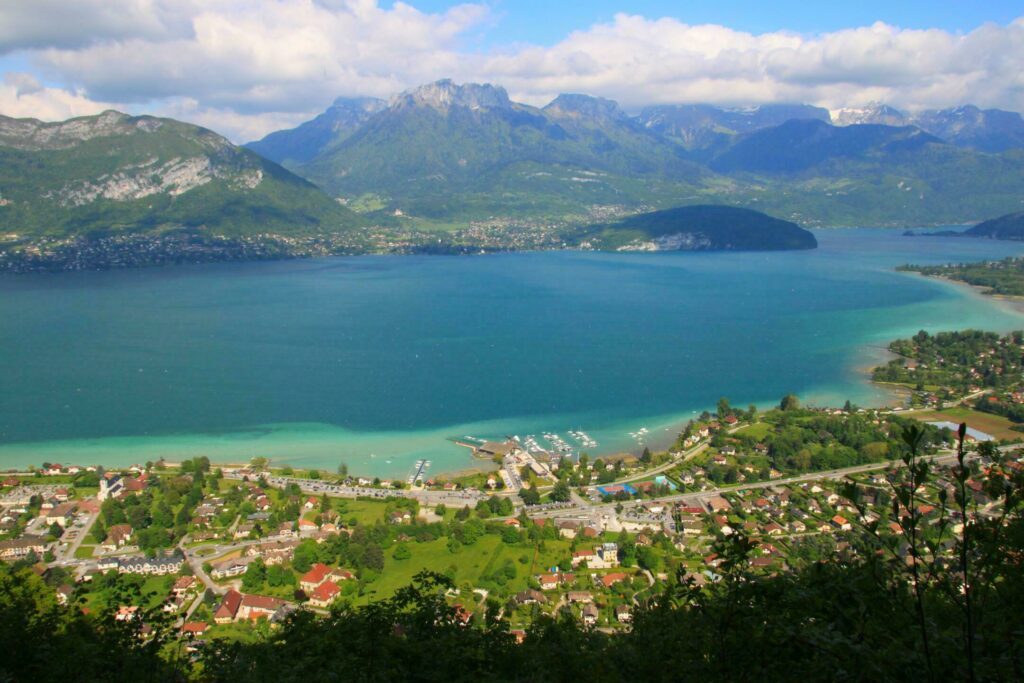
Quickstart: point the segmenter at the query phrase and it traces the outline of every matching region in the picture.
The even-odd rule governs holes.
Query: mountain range
[[[1024,200],[1024,124],[1017,113],[966,107],[909,114],[882,105],[834,111],[803,104],[724,108],[702,105],[657,105],[631,115],[612,100],[575,93],[560,94],[543,108],[514,102],[500,86],[440,80],[402,93],[387,102],[373,98],[337,99],[328,110],[308,122],[241,147],[210,130],[171,119],[109,112],[55,123],[0,117],[0,251],[39,249],[35,241],[155,235],[185,230],[188,245],[211,238],[248,241],[231,247],[239,259],[253,253],[268,259],[303,242],[301,253],[348,253],[361,250],[555,248],[607,228],[608,219],[687,206],[724,205],[751,209],[806,226],[955,224],[1021,211]],[[132,262],[149,259],[145,241],[134,241]],[[120,263],[117,253],[101,263]]]
[[[659,105],[630,116],[611,100],[580,94],[561,94],[543,108],[513,102],[503,88],[488,84],[458,84],[444,79],[403,93],[390,100],[339,100],[323,115],[290,131],[280,131],[249,145],[356,208],[440,220],[484,219],[495,216],[527,217],[584,216],[596,207],[619,205],[631,210],[703,203],[747,206],[811,225],[892,225],[960,223],[1019,209],[1024,192],[1024,123],[1019,114],[968,106],[909,115],[885,105],[833,112],[809,105],[768,105],[731,109],[702,105]]]

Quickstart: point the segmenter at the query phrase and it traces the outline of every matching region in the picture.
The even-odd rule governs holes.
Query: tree
[[[721,397],[718,401],[716,414],[720,419],[725,417],[731,413],[731,408],[729,400],[725,397]]]
[[[267,575],[266,577],[268,585],[272,587],[278,587],[290,585],[295,585],[295,578],[294,573],[286,569],[282,565],[277,564],[267,567]]]
[[[801,406],[798,397],[794,394],[786,394],[780,402],[780,409],[784,411],[797,410]]]
[[[349,473],[348,466],[345,462],[340,462],[337,468],[337,474],[343,478],[347,478]]]
[[[384,567],[384,556],[382,548],[376,543],[370,542],[365,548],[362,561],[363,565],[368,568],[378,572],[383,571]]]
[[[243,589],[249,592],[254,592],[259,590],[263,585],[267,578],[267,568],[262,558],[258,558],[250,563],[242,579],[242,585]]]
[[[649,447],[645,445],[642,453],[640,459],[644,464],[649,464],[652,459],[652,455]]]
[[[503,528],[501,533],[502,541],[507,544],[512,545],[518,543],[521,539],[519,530],[515,526],[509,525]]]
[[[411,556],[411,552],[408,547],[406,543],[401,543],[396,545],[392,555],[395,560],[408,560]]]
[[[292,565],[295,570],[301,573],[307,572],[311,569],[312,565],[316,558],[315,549],[308,542],[304,542],[296,547],[293,556]]]
[[[435,514],[440,517],[444,517],[447,511],[446,505],[442,503],[435,506]]]
[[[567,502],[571,500],[571,491],[569,485],[563,480],[559,480],[554,486],[550,496],[550,500],[557,502]]]
[[[520,490],[519,496],[526,505],[536,505],[540,503],[540,495],[535,488],[525,488]]]

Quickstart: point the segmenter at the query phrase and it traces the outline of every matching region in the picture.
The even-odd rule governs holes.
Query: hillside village
[[[169,629],[197,657],[210,639],[252,641],[300,611],[324,615],[339,607],[364,605],[392,597],[425,570],[446,578],[445,600],[468,627],[496,614],[522,639],[540,616],[570,614],[580,625],[613,633],[630,629],[635,612],[679,581],[698,589],[719,582],[728,543],[745,543],[748,570],[770,576],[822,560],[846,561],[884,546],[902,558],[916,557],[918,534],[927,540],[932,561],[952,560],[966,518],[952,503],[957,497],[956,424],[932,420],[935,411],[813,408],[788,395],[773,410],[734,409],[726,399],[685,426],[668,450],[592,458],[585,453],[547,452],[516,440],[474,443],[476,457],[493,460],[497,469],[460,477],[384,481],[337,473],[272,466],[260,457],[245,467],[215,467],[204,457],[176,463],[152,462],[119,469],[46,463],[30,471],[7,473],[0,481],[0,557],[11,569],[38,574],[65,608],[129,623],[144,639]],[[1014,373],[1021,340],[976,334],[932,338],[924,334],[892,346],[903,354],[880,373],[941,373],[949,393],[976,392],[975,380],[956,378],[984,374],[980,384],[1011,396],[1018,384],[987,367]],[[1024,449],[970,428],[963,433],[970,468],[963,482],[971,517],[999,519],[1005,512],[992,477],[1024,477]],[[928,461],[934,475],[905,496],[909,433],[916,433],[916,456]],[[949,409],[973,418],[989,414],[963,405]],[[907,519],[913,521],[915,538],[907,539]]]

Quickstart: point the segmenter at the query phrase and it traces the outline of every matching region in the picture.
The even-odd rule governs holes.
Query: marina
[[[431,464],[430,460],[421,459],[414,464],[413,471],[407,479],[407,484],[411,487],[417,485],[421,485],[427,470]]]

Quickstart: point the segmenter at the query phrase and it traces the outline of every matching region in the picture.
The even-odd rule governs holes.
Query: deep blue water
[[[820,249],[800,252],[620,254],[557,252],[467,257],[369,257],[0,278],[0,466],[65,458],[120,461],[202,453],[235,460],[258,454],[327,468],[343,458],[357,470],[400,475],[417,456],[431,456],[442,470],[470,464],[466,453],[443,438],[468,431],[487,437],[584,427],[608,449],[635,444],[626,433],[646,424],[664,436],[664,427],[727,396],[737,405],[772,403],[789,391],[815,402],[880,402],[886,399],[857,369],[876,361],[887,340],[917,331],[977,327],[1004,331],[1024,324],[1011,308],[956,286],[893,271],[897,264],[971,260],[1020,254],[1024,248],[1011,243],[951,238],[905,238],[893,230],[818,230]]]

